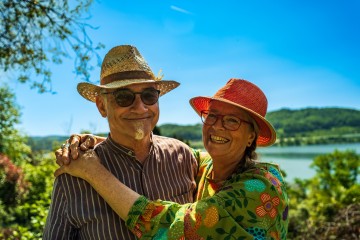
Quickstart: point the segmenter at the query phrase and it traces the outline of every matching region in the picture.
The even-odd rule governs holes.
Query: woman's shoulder
[[[286,189],[286,183],[284,179],[283,175],[278,165],[273,163],[261,162],[256,162],[250,167],[241,173],[237,174],[233,180],[233,184],[237,186],[238,184],[240,187],[247,186],[247,187],[251,186],[250,188],[254,186],[263,186],[264,189],[268,187],[277,189],[280,194]]]
[[[283,181],[284,179],[279,165],[275,163],[261,162],[257,161],[251,166],[253,167],[248,168],[244,173],[255,175],[266,176],[264,175],[271,174],[277,177],[278,179]]]

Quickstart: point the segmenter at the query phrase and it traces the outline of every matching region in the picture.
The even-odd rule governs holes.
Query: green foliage
[[[13,94],[6,86],[0,88],[0,164],[0,239],[41,239],[41,237],[50,202],[53,180],[53,173],[55,169],[54,154],[34,154],[26,143],[27,139],[16,130],[16,126],[20,121],[20,113]]]
[[[290,197],[290,215],[289,238],[302,239],[295,236],[300,236],[319,239],[339,239],[339,237],[344,237],[341,239],[352,239],[351,236],[358,234],[356,229],[360,229],[360,185],[359,181],[360,169],[360,156],[353,151],[343,151],[345,152],[334,151],[333,153],[319,156],[314,159],[311,167],[315,169],[316,174],[313,178],[306,180],[301,180],[297,179],[294,184],[289,185],[288,193]],[[341,218],[347,221],[337,222]],[[345,209],[350,209],[356,213],[352,212]],[[350,238],[345,238],[345,234]]]
[[[60,147],[63,142],[65,142],[66,139],[68,139],[68,136],[48,136],[44,137],[29,137],[27,143],[31,148],[34,152],[49,151],[53,150],[55,146],[55,149]]]
[[[202,138],[202,124],[188,125],[187,125],[166,124],[160,126],[161,134],[164,136],[170,137],[174,137],[178,139],[192,140],[201,140]]]
[[[51,195],[54,178],[53,174],[56,168],[53,154],[35,155],[32,161],[22,164],[22,171],[24,174],[24,181],[26,185],[22,191],[22,194],[19,194],[20,190],[19,186],[20,182],[16,182],[15,186],[12,193],[16,195],[16,201],[7,204],[0,203],[0,231],[0,239],[4,238],[7,239],[41,239],[42,234],[48,212],[48,209],[50,205]],[[2,184],[5,184],[0,182],[0,189]]]
[[[18,163],[19,161],[26,160],[31,151],[29,147],[25,143],[27,138],[21,134],[16,128],[17,124],[20,123],[20,116],[21,116],[19,107],[16,103],[16,99],[14,93],[8,88],[9,87],[5,85],[0,88],[0,152],[8,156],[14,163]]]
[[[360,142],[360,111],[354,109],[334,108],[307,108],[303,109],[297,110],[284,109],[268,113],[266,117],[274,126],[278,134],[279,144],[282,145],[301,145],[332,143],[345,142]]]
[[[87,11],[94,0],[79,0],[75,3],[67,0],[44,0],[40,1],[24,0],[1,0],[0,5],[0,67],[6,71],[10,70],[17,76],[17,80],[22,83],[29,83],[31,88],[37,88],[39,92],[51,91],[51,71],[49,67],[49,63],[61,64],[63,59],[70,56],[67,50],[71,49],[76,56],[74,66],[76,75],[82,75],[85,80],[89,80],[89,72],[94,68],[90,62],[94,56],[98,59],[97,65],[99,65],[100,60],[96,51],[104,47],[101,43],[95,46],[87,34],[87,28],[94,28],[83,22],[85,18],[82,15]],[[30,74],[34,74],[42,79],[36,80]]]

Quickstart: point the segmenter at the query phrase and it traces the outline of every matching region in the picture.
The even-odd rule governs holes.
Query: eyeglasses
[[[233,131],[237,130],[241,125],[242,122],[252,125],[252,123],[250,122],[231,115],[227,115],[215,114],[208,111],[201,111],[201,119],[204,124],[207,125],[211,126],[215,124],[219,117],[220,119],[221,117],[222,125],[223,127],[228,130]]]
[[[113,94],[117,103],[120,107],[127,107],[131,105],[132,105],[135,100],[136,94],[140,94],[140,97],[143,103],[147,105],[154,105],[158,100],[160,92],[159,90],[152,88],[148,88],[140,92],[134,92],[129,89],[119,89],[115,91],[111,92],[105,92],[101,94]]]

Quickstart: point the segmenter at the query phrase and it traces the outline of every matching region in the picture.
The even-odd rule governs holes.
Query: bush
[[[343,151],[345,152],[334,151],[333,153],[319,156],[315,158],[311,168],[315,168],[316,174],[313,178],[306,180],[302,180],[296,179],[294,183],[289,185],[288,192],[290,200],[290,218],[288,239],[359,239],[360,233],[360,185],[358,181],[360,169],[360,156],[353,151]]]

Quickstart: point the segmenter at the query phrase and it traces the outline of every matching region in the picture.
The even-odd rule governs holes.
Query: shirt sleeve
[[[70,223],[67,216],[67,199],[64,190],[63,185],[66,175],[62,174],[55,179],[52,195],[52,198],[49,211],[47,218],[46,223],[43,234],[43,240],[62,239],[77,239],[77,231]]]
[[[129,213],[127,223],[128,227],[140,238],[145,239],[151,238],[160,239],[267,239],[286,239],[288,219],[287,220],[288,202],[284,184],[276,175],[281,174],[274,167],[271,171],[258,169],[254,172],[250,172],[239,174],[233,178],[230,183],[225,185],[223,189],[211,197],[207,197],[196,202],[182,205],[176,203],[165,201],[149,201],[144,197],[140,197],[133,206]]]

